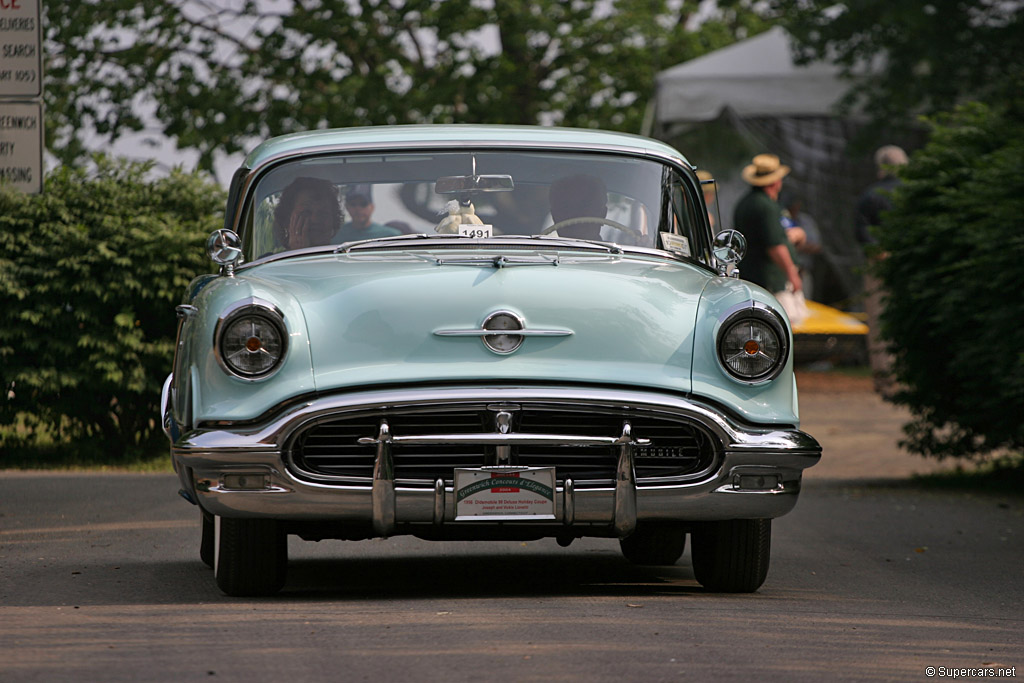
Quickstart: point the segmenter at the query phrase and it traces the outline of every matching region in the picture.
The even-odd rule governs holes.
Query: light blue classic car
[[[804,469],[819,461],[820,445],[799,427],[790,327],[778,302],[764,290],[727,274],[743,252],[742,237],[730,230],[713,237],[695,167],[670,146],[645,138],[592,130],[485,126],[403,126],[316,131],[271,139],[250,154],[231,182],[224,228],[210,236],[209,251],[221,273],[195,279],[182,305],[174,366],[163,391],[163,420],[184,497],[202,511],[201,556],[229,596],[278,592],[286,581],[287,538],[356,540],[405,534],[432,540],[556,539],[563,546],[582,536],[618,539],[625,557],[638,564],[675,564],[690,534],[694,577],[710,591],[747,592],[760,588],[768,570],[771,521],[795,506]]]

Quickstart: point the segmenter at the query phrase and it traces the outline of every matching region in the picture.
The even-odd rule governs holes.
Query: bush
[[[902,385],[894,400],[909,407],[915,419],[905,428],[908,438],[902,443],[911,451],[934,457],[979,457],[1004,448],[1016,453],[1024,449],[1024,420],[1020,419],[1024,396],[1024,346],[1020,336],[1024,312],[1021,284],[1024,280],[1024,233],[1021,229],[1024,196],[1024,106],[996,112],[974,103],[934,122],[930,144],[914,156],[901,175],[905,183],[894,195],[894,209],[883,219],[879,248],[890,255],[875,266],[889,293],[881,330],[895,354],[895,378]]]
[[[194,275],[211,270],[202,245],[210,232],[218,227],[225,198],[218,187],[198,176],[177,172],[159,180],[146,181],[150,165],[98,159],[94,172],[62,168],[48,176],[44,193],[35,197],[0,188],[0,444],[7,450],[32,440],[32,434],[46,433],[47,439],[74,440],[76,448],[105,452],[111,462],[152,449],[156,439],[162,438],[158,416],[160,388],[171,366],[176,330],[175,307]]]

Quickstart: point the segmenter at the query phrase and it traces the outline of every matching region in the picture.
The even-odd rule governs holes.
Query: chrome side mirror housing
[[[739,277],[739,271],[736,266],[745,256],[747,248],[747,242],[743,234],[735,230],[730,229],[719,232],[715,237],[713,244],[713,251],[717,264],[717,268],[720,275],[724,276]]]
[[[233,276],[235,263],[242,257],[241,241],[238,235],[233,231],[225,229],[218,229],[211,234],[207,242],[207,252],[212,261],[221,266],[221,274],[231,277]]]

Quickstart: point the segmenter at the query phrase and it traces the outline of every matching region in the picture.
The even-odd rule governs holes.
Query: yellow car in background
[[[792,328],[794,339],[794,359],[797,364],[803,364],[821,361],[830,361],[851,364],[867,362],[867,338],[868,326],[854,314],[848,313],[820,303],[808,300],[806,303],[809,313],[805,320]]]

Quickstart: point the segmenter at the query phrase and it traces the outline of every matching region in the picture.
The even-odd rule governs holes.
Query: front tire
[[[210,568],[214,569],[215,556],[216,552],[215,547],[214,520],[213,515],[201,509],[201,534],[200,557],[203,563]]]
[[[216,516],[214,522],[215,550],[214,569],[217,584],[225,594],[235,597],[260,596],[272,595],[280,590],[285,583],[287,566],[287,536],[280,522],[276,520],[258,519],[239,519]]]
[[[693,570],[697,581],[709,591],[731,593],[755,592],[763,583],[769,569],[771,525],[771,519],[756,519],[706,522],[695,525],[691,533]]]
[[[684,552],[686,539],[686,528],[680,525],[666,524],[640,524],[632,534],[620,540],[620,545],[623,555],[634,564],[648,566],[674,565]]]

